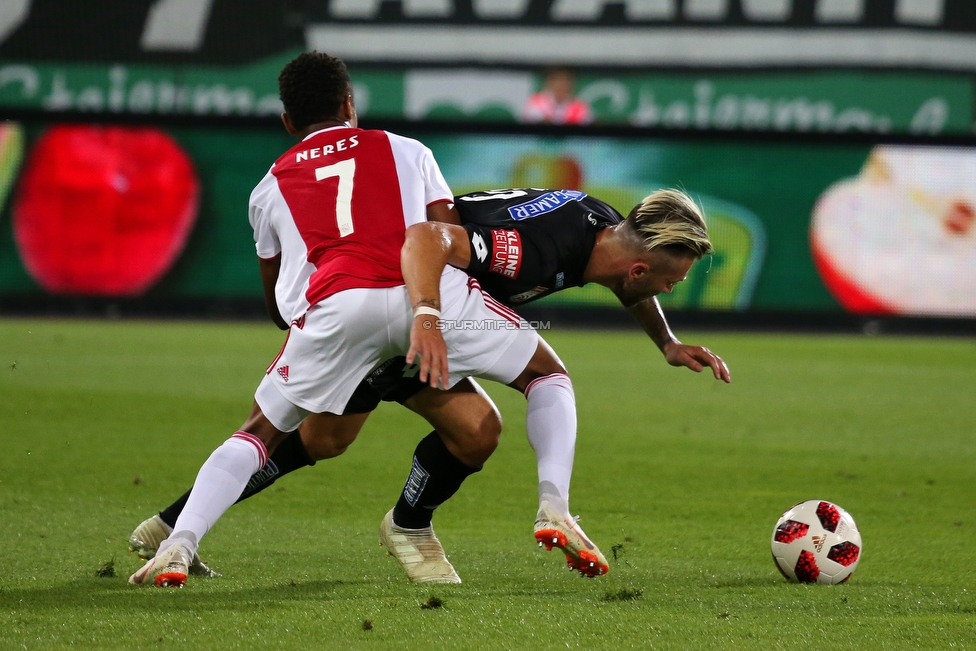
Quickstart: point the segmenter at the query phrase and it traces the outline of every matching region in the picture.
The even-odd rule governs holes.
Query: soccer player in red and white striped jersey
[[[417,141],[383,131],[358,129],[343,124],[316,130],[279,158],[251,194],[249,218],[255,233],[258,256],[263,260],[281,259],[275,298],[280,314],[288,322],[305,313],[310,306],[340,291],[355,288],[387,288],[404,284],[400,268],[400,251],[407,226],[427,220],[427,209],[448,209],[454,199],[429,149]]]
[[[387,132],[359,130],[349,76],[342,61],[315,51],[301,55],[284,67],[279,79],[286,129],[301,141],[282,155],[252,193],[250,210],[266,293],[273,292],[278,322],[288,325],[288,337],[255,392],[254,406],[244,425],[211,455],[200,470],[182,513],[152,560],[129,578],[132,583],[182,587],[201,539],[221,515],[239,498],[251,476],[267,462],[269,452],[311,414],[354,440],[367,414],[342,414],[354,390],[369,371],[396,354],[419,359],[421,378],[448,390],[472,375],[507,383],[548,371],[536,361],[540,338],[530,327],[506,327],[508,314],[500,314],[457,268],[426,264],[422,252],[401,251],[409,233],[428,218],[453,221],[453,198],[429,150],[419,143]],[[389,523],[387,547],[436,549],[432,562],[439,573],[425,575],[438,582],[460,582],[429,527],[420,532],[398,531]],[[442,309],[445,321],[500,322],[498,327],[476,332],[438,328]],[[413,230],[410,240],[418,244],[439,237],[436,232]]]

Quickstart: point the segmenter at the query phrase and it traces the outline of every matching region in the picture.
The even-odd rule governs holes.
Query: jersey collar
[[[315,131],[309,134],[302,140],[303,142],[321,133],[332,130],[341,129],[347,129],[353,127],[343,124],[345,125],[338,125],[333,127],[329,127]]]

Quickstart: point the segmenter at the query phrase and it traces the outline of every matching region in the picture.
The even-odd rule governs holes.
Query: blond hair
[[[705,220],[700,208],[689,195],[679,190],[671,189],[662,189],[652,193],[635,206],[628,216],[626,222],[637,234],[645,250],[652,251],[663,247],[673,253],[686,252],[698,258],[713,252],[713,246],[709,240]]]

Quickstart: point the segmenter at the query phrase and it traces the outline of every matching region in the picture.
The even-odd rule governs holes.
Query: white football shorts
[[[358,385],[366,375],[384,361],[408,353],[413,313],[406,286],[391,288],[367,288],[346,290],[330,296],[313,306],[291,325],[283,347],[268,369],[255,394],[255,400],[267,418],[281,431],[293,431],[309,413],[341,413]],[[477,282],[462,271],[448,266],[441,278],[441,315],[442,331],[448,350],[449,386],[453,386],[463,378],[472,376],[509,384],[517,378],[529,363],[538,345],[538,333],[514,312],[482,292]]]

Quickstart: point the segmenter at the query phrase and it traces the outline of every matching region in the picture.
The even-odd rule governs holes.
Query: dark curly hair
[[[295,128],[301,130],[315,123],[336,118],[342,105],[349,93],[350,79],[346,66],[342,60],[317,51],[303,53],[285,65],[278,78],[280,98]]]

